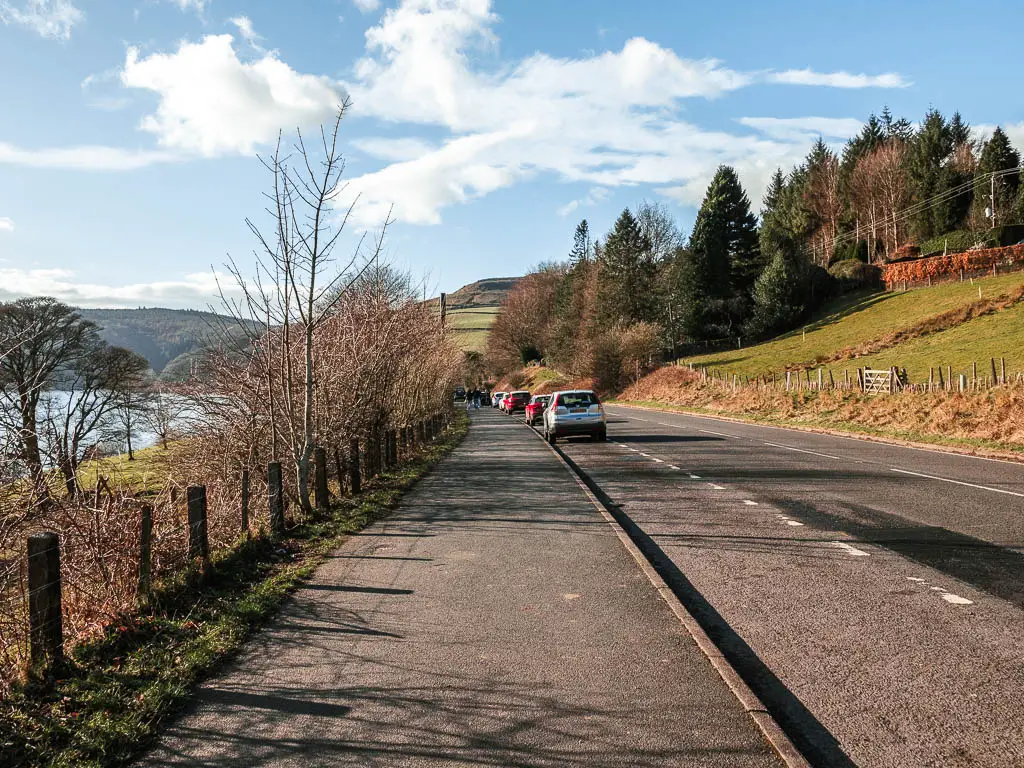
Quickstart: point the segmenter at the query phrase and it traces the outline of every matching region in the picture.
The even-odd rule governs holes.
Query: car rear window
[[[599,403],[597,396],[593,393],[589,392],[575,392],[562,394],[558,396],[558,405],[569,408],[578,407],[588,407],[591,405]]]

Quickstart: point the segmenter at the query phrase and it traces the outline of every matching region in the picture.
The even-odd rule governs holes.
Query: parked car
[[[460,386],[454,389],[454,400],[457,402],[465,402],[467,395],[465,388]]]
[[[500,391],[492,393],[492,400],[491,405],[495,408],[500,408],[502,399],[506,393]]]
[[[547,407],[543,413],[543,431],[545,439],[551,444],[555,444],[557,438],[582,435],[589,435],[592,439],[602,441],[607,439],[606,414],[596,394],[590,390],[570,390],[553,393]]]
[[[526,407],[529,403],[531,398],[529,391],[522,390],[513,392],[506,395],[504,400],[503,409],[506,413],[511,414],[519,412],[525,412]]]
[[[526,421],[529,426],[534,426],[543,419],[543,412],[551,398],[551,395],[537,395],[532,398],[525,410],[525,417]]]
[[[480,399],[480,406],[491,406],[491,393],[487,391],[480,391],[479,395]]]

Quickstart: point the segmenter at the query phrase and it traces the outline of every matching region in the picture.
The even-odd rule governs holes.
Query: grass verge
[[[0,705],[0,754],[4,768],[35,766],[124,766],[149,743],[167,717],[184,706],[196,684],[234,654],[257,628],[268,622],[284,601],[347,536],[386,516],[406,491],[459,443],[468,429],[466,416],[458,413],[452,430],[415,459],[371,482],[359,497],[341,499],[328,518],[311,521],[290,530],[287,540],[275,544],[262,538],[246,542],[214,559],[212,574],[197,587],[196,572],[184,573],[160,588],[145,611],[110,625],[102,638],[76,647],[55,679],[20,684]]]

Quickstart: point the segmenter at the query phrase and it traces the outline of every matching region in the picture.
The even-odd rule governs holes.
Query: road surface
[[[698,615],[812,761],[820,765],[897,766],[1004,766],[1024,764],[1024,466],[859,440],[611,405],[608,443],[560,442],[563,452],[602,490],[605,501],[623,513],[661,564],[661,571]]]
[[[780,766],[774,751],[561,461],[528,428],[494,410],[475,411],[467,440],[410,493],[392,516],[346,543],[224,673],[202,686],[190,710],[169,728],[142,766],[560,766]]]

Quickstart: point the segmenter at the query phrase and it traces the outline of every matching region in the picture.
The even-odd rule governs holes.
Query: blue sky
[[[260,216],[267,179],[254,153],[265,150],[280,128],[315,127],[346,94],[353,102],[343,128],[349,195],[359,194],[347,247],[360,231],[373,232],[392,205],[396,222],[389,232],[387,255],[437,292],[485,277],[519,274],[538,262],[564,258],[580,217],[602,234],[622,209],[644,199],[665,202],[688,231],[705,186],[718,163],[734,164],[755,202],[774,167],[791,165],[819,134],[837,146],[883,104],[916,121],[929,106],[962,113],[982,133],[999,123],[1024,146],[1024,104],[1016,96],[1024,55],[1003,31],[1024,29],[1024,3],[995,0],[980,8],[967,0],[828,2],[534,0],[265,0],[0,0],[0,296],[47,293],[84,306],[206,306],[212,299],[211,269],[221,270],[228,253],[244,266],[254,245],[243,219]]]

